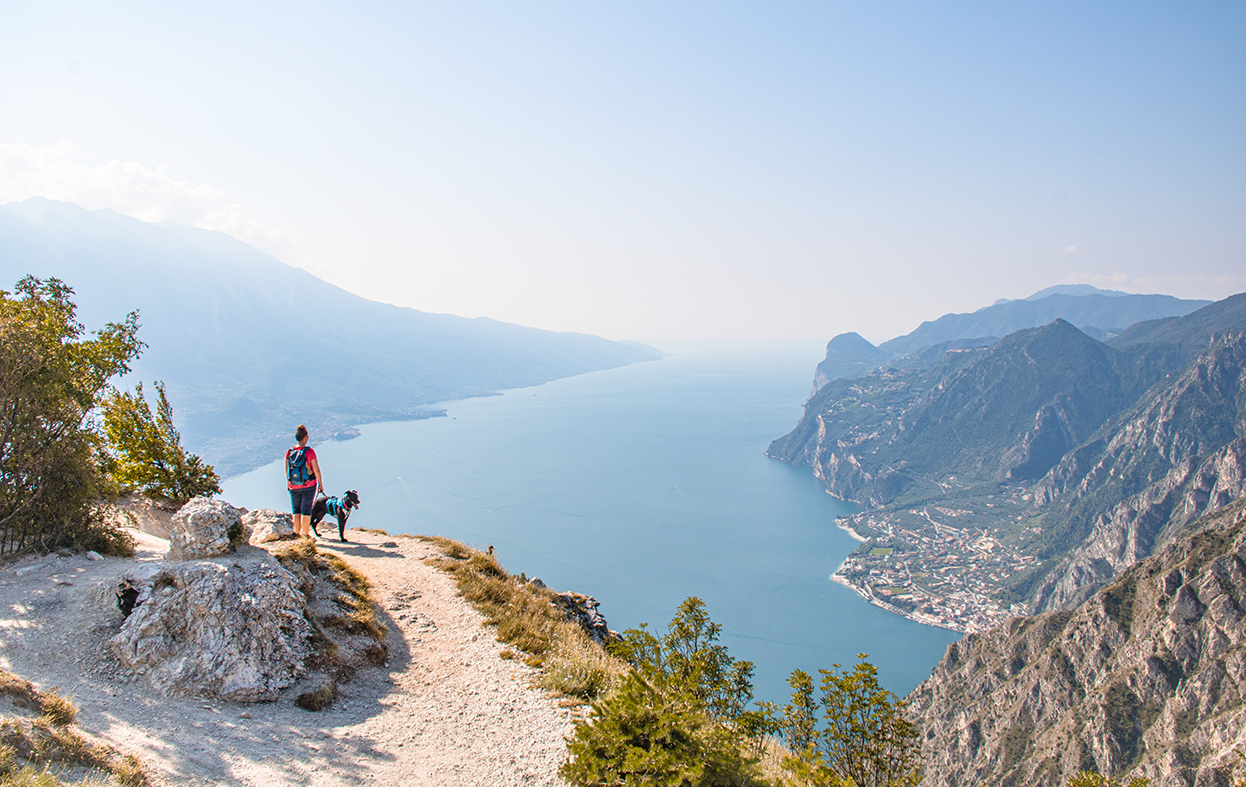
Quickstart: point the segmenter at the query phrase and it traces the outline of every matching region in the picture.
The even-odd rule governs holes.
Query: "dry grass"
[[[433,565],[453,576],[460,594],[486,617],[486,624],[496,627],[498,640],[522,652],[526,663],[541,670],[541,685],[545,688],[582,699],[591,699],[604,693],[616,683],[628,667],[609,654],[576,624],[570,621],[554,601],[556,594],[515,577],[504,570],[494,557],[447,538],[419,536],[421,540],[435,547],[442,556],[429,559]],[[507,650],[502,657],[514,658],[517,654]]]
[[[54,688],[43,693],[39,696],[39,705],[42,713],[42,717],[48,719],[51,724],[62,727],[72,724],[76,718],[77,708],[68,700],[60,695]]]
[[[77,709],[70,701],[61,696],[55,688],[42,692],[36,690],[32,683],[7,672],[0,671],[0,696],[9,696],[15,705],[36,712],[42,719],[46,719],[50,725],[62,727],[73,723],[76,717]]]
[[[114,781],[124,787],[147,787],[149,782],[138,759],[132,756],[123,757],[110,748],[89,741],[71,727],[78,709],[71,702],[54,691],[39,692],[31,683],[4,671],[0,671],[0,694],[11,698],[15,705],[39,714],[33,719],[10,718],[0,721],[0,787],[24,785],[38,786],[62,784],[48,769],[52,766],[85,768],[95,772],[82,784],[106,784]]]
[[[380,620],[376,606],[371,597],[370,585],[366,577],[335,554],[318,552],[314,543],[307,539],[298,539],[273,551],[273,556],[283,563],[300,565],[313,575],[323,577],[342,591],[334,601],[344,610],[344,614],[327,616],[318,622],[323,626],[343,629],[351,633],[366,634],[379,642],[384,639],[388,629]]]

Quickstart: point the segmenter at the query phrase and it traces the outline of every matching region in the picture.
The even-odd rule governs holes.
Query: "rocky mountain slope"
[[[1075,610],[1014,619],[990,631],[969,635],[952,646],[930,677],[909,696],[910,712],[924,728],[925,781],[931,787],[971,784],[1061,786],[1075,773],[1088,769],[1116,777],[1145,776],[1159,787],[1227,786],[1239,756],[1246,717],[1246,499],[1240,499],[1200,522],[1195,535],[1178,538],[1157,553],[1131,567]]]
[[[132,376],[141,380],[165,379],[186,444],[226,473],[244,469],[286,444],[294,424],[305,422],[319,435],[350,429],[353,424],[420,416],[424,404],[473,396],[660,357],[652,348],[580,334],[550,332],[488,320],[427,313],[365,300],[224,234],[167,223],[150,224],[107,210],[87,211],[72,204],[37,198],[0,207],[0,286],[9,290],[22,275],[57,276],[74,288],[81,321],[91,330],[140,310],[141,337],[149,345]]]
[[[929,368],[885,368],[856,379],[832,381],[809,400],[797,429],[770,445],[769,456],[812,467],[830,493],[869,508],[846,524],[868,542],[862,552],[890,551],[852,562],[855,577],[886,577],[876,583],[891,590],[913,588],[912,611],[938,612],[952,602],[946,591],[976,596],[975,605],[995,604],[1001,616],[1017,603],[1032,611],[1070,608],[1129,565],[1179,533],[1194,519],[1242,493],[1246,429],[1246,295],[1238,295],[1178,318],[1142,323],[1103,344],[1063,320],[1011,334],[989,348],[949,352]],[[974,576],[940,591],[934,579]]]
[[[1039,608],[1064,608],[1086,597],[1086,589],[1112,577],[1165,542],[1205,512],[1213,511],[1246,492],[1246,341],[1238,332],[1221,336],[1179,376],[1156,387],[1094,439],[1068,455],[1034,488],[1034,502],[1046,511],[1048,549],[1054,554],[1071,550],[1033,592]]]
[[[770,456],[804,459],[820,468],[832,494],[877,504],[910,497],[912,485],[924,489],[923,479],[946,474],[979,481],[1040,477],[1128,401],[1117,354],[1061,319],[1043,327],[1013,333],[988,349],[950,353],[946,360],[926,370],[900,370],[854,380],[836,381],[815,395],[806,406],[808,414],[795,431],[771,445]],[[868,385],[875,395],[862,398],[853,394]]]

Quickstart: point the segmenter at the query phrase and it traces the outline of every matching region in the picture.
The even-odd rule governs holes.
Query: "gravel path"
[[[116,662],[106,644],[122,622],[111,594],[118,577],[131,561],[113,558],[91,561],[83,557],[27,559],[0,569],[0,666],[32,681],[41,689],[56,687],[79,704],[79,725],[124,752],[140,755],[158,785],[562,785],[556,774],[575,712],[531,686],[532,671],[521,663],[499,658],[504,648],[455,590],[449,577],[422,562],[432,549],[418,541],[350,530],[351,544],[319,541],[320,548],[335,551],[368,577],[388,628],[389,663],[363,670],[341,687],[341,697],[320,714],[298,709],[289,696],[273,703],[247,705],[157,695]],[[136,561],[157,561],[168,547],[166,542],[142,533]]]

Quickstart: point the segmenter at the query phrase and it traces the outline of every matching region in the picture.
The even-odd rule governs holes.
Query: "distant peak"
[[[1039,300],[1054,295],[1069,295],[1076,296],[1099,295],[1110,297],[1123,297],[1131,294],[1121,291],[1100,289],[1088,284],[1077,284],[1055,285],[1039,291],[1029,296],[1023,300],[1032,301]]]
[[[874,350],[875,346],[859,334],[855,332],[846,332],[838,335],[832,338],[826,347],[828,351],[835,350],[842,351],[861,350],[865,349]]]

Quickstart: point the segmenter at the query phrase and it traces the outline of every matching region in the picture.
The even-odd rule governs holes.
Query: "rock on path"
[[[169,542],[140,533],[140,551],[135,560],[70,558],[29,559],[0,568],[0,666],[33,681],[41,689],[56,686],[80,705],[80,725],[127,753],[139,754],[158,785],[562,785],[556,774],[564,755],[564,736],[570,733],[573,712],[531,685],[533,672],[520,662],[500,659],[503,648],[475,611],[457,595],[450,579],[422,561],[432,549],[416,540],[352,531],[353,543],[319,542],[321,549],[334,551],[369,577],[388,630],[389,664],[360,671],[352,681],[341,684],[339,700],[319,714],[301,710],[288,695],[273,703],[248,705],[188,698],[166,698],[144,689],[111,653],[106,642],[120,628],[121,618],[111,594],[117,576],[139,563],[159,561]]]

